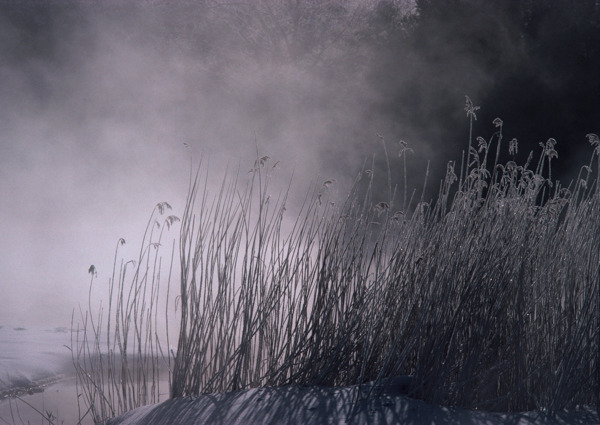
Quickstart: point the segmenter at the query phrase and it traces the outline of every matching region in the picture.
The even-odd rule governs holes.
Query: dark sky
[[[262,0],[231,3],[214,1],[172,2],[158,1],[138,2],[0,2],[0,140],[0,323],[66,325],[74,308],[87,297],[89,264],[97,266],[99,283],[104,284],[110,276],[114,248],[119,238],[126,238],[125,259],[135,257],[147,219],[156,203],[167,200],[181,216],[191,161],[207,156],[213,180],[219,180],[225,167],[250,169],[258,152],[281,162],[275,184],[285,185],[293,172],[295,193],[300,199],[309,184],[335,177],[340,197],[365,161],[383,162],[382,135],[390,153],[395,183],[400,184],[399,139],[406,140],[414,151],[409,160],[410,186],[421,185],[427,160],[432,162],[430,187],[435,189],[449,159],[458,159],[467,142],[468,124],[463,108],[466,94],[482,107],[476,131],[487,138],[494,132],[491,122],[498,115],[505,120],[507,140],[515,136],[531,147],[549,137],[563,137],[578,137],[592,131],[595,104],[582,121],[565,100],[571,68],[552,68],[562,57],[542,43],[534,49],[521,37],[536,24],[538,33],[569,31],[577,26],[558,27],[541,18],[524,28],[519,14],[462,15],[454,21],[435,15],[415,30],[414,3],[408,0],[380,1],[367,0],[294,2]],[[500,31],[473,39],[458,23],[463,18]],[[594,87],[580,81],[577,87],[588,103],[595,102]],[[577,157],[578,148],[571,147],[567,158]],[[565,117],[564,126],[557,126],[557,113]]]

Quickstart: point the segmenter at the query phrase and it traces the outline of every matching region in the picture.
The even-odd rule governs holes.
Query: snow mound
[[[66,374],[72,373],[72,369],[70,353],[67,348],[70,342],[70,332],[65,328],[56,328],[52,329],[0,326],[0,399],[25,393],[37,392],[41,388],[64,378]]]
[[[581,425],[600,424],[597,413],[590,410],[584,410],[554,417],[545,416],[538,413],[509,414],[491,413],[429,405],[422,401],[412,399],[404,395],[402,385],[392,385],[385,389],[375,388],[371,385],[340,388],[292,386],[277,388],[259,388],[223,394],[215,394],[167,400],[161,403],[136,409],[109,421],[106,425],[152,425],[156,424],[183,425],[260,425],[270,424],[305,425],[369,424],[456,425],[462,424],[477,425],[567,425]]]

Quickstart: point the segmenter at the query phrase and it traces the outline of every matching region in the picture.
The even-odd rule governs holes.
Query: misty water
[[[81,425],[93,424],[91,416],[86,414],[87,408],[82,392],[82,388],[77,386],[75,370],[71,354],[71,331],[65,327],[52,328],[9,326],[0,326],[0,424],[47,423],[41,413],[52,418],[55,424],[75,424],[82,418]],[[168,378],[163,374],[161,383],[161,400],[168,398]]]
[[[75,371],[71,361],[70,342],[71,334],[67,327],[51,328],[36,327],[38,328],[3,325],[0,329],[0,423],[40,423],[41,417],[34,409],[59,416],[66,423],[77,423],[77,393],[75,387]]]

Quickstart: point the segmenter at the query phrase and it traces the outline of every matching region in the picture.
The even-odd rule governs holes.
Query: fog
[[[217,177],[227,166],[244,174],[258,156],[267,155],[280,164],[275,179],[284,185],[293,177],[293,189],[301,198],[309,184],[335,177],[339,194],[343,194],[364,163],[383,161],[382,137],[398,174],[398,140],[406,140],[412,149],[409,162],[410,187],[423,181],[427,159],[431,161],[433,191],[449,159],[458,159],[469,129],[463,108],[466,94],[478,104],[498,88],[477,57],[439,33],[391,50],[389,46],[407,35],[416,17],[413,1],[366,1],[293,2],[265,0],[256,2],[152,2],[96,4],[92,2],[24,2],[0,7],[0,244],[0,324],[62,326],[69,323],[72,311],[87,298],[90,264],[95,264],[100,284],[109,281],[113,255],[119,237],[128,241],[123,251],[126,260],[135,257],[149,215],[157,202],[169,201],[176,216],[182,214],[190,170],[202,157]],[[524,57],[513,39],[505,40],[513,64]],[[489,135],[495,105],[485,105],[484,134]],[[508,111],[510,103],[499,103],[499,111]],[[507,138],[520,135],[514,127]],[[167,238],[177,238],[175,228]]]
[[[301,190],[320,176],[350,179],[362,162],[357,146],[370,143],[377,147],[375,133],[383,129],[367,123],[368,112],[362,108],[374,94],[359,78],[361,70],[344,63],[351,55],[322,55],[332,65],[310,64],[316,57],[305,52],[277,52],[272,40],[262,40],[265,28],[252,20],[263,11],[240,5],[250,31],[256,31],[256,41],[243,40],[244,27],[236,34],[227,33],[233,28],[201,27],[207,16],[225,21],[241,18],[229,10],[189,5],[147,4],[137,7],[119,5],[99,6],[83,3],[27,3],[4,7],[0,16],[1,80],[0,174],[1,228],[0,284],[2,289],[0,323],[64,325],[70,321],[71,311],[86,299],[90,276],[87,269],[94,263],[101,285],[111,276],[113,251],[119,237],[128,241],[123,251],[126,260],[135,257],[147,219],[157,201],[169,201],[176,216],[182,213],[191,164],[205,156],[217,175],[228,165],[233,169],[251,167],[257,155],[268,155],[282,164],[281,181],[288,181],[292,170]],[[255,46],[254,52],[240,42]],[[175,230],[168,237],[177,237]]]

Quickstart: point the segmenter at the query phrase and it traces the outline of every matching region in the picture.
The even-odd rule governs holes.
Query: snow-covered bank
[[[66,328],[54,328],[50,329],[6,326],[0,326],[0,394],[7,394],[11,391],[31,387],[33,392],[37,384],[46,385],[63,377],[72,371],[71,356],[67,347],[70,343],[70,331]]]
[[[70,343],[70,331],[66,328],[46,328],[2,325],[0,329],[0,425],[8,424],[47,423],[39,412],[58,420],[54,423],[75,424],[80,416],[71,353],[67,347]],[[86,419],[81,424],[92,424]]]
[[[583,425],[600,424],[598,413],[584,409],[552,418],[538,413],[509,414],[493,413],[435,406],[404,396],[401,388],[394,387],[366,398],[372,387],[365,385],[360,389],[356,387],[337,388],[307,387],[261,388],[222,394],[217,394],[168,400],[159,404],[138,408],[108,422],[108,425],[209,425],[247,425],[284,424],[289,425],[356,424],[457,425],[461,424],[480,425]]]

